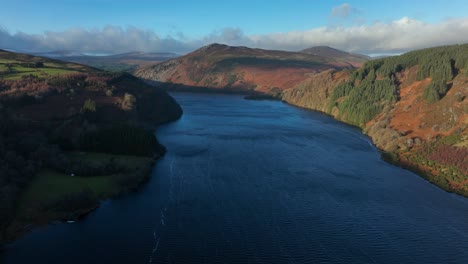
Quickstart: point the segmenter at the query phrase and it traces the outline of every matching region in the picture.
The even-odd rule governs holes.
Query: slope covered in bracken
[[[383,156],[391,161],[416,171],[429,180],[446,190],[468,195],[468,134],[468,105],[466,98],[468,91],[468,45],[455,45],[415,51],[399,56],[370,61],[357,71],[329,71],[312,76],[298,85],[283,92],[282,99],[289,103],[325,112],[340,120],[362,128],[373,140],[376,145],[385,152]]]
[[[181,57],[151,66],[141,68],[135,71],[135,75],[143,79],[164,84],[170,89],[183,88],[194,91],[200,90],[201,88],[227,91],[266,92],[276,94],[299,83],[312,74],[318,73],[325,70],[332,69],[340,70],[346,68],[353,68],[355,64],[362,63],[363,58],[342,52],[337,58],[328,54],[310,54],[306,52],[291,52],[272,50],[255,49],[244,47],[234,47],[218,44],[212,44]]]

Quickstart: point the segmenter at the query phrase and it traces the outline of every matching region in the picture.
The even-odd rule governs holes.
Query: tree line
[[[369,61],[358,70],[352,72],[349,81],[339,85],[331,93],[328,111],[330,113],[335,106],[339,109],[340,116],[354,125],[362,126],[384,110],[386,106],[388,106],[396,102],[399,94],[397,78],[397,73],[414,66],[418,66],[417,80],[428,78],[432,79],[431,83],[426,87],[422,97],[429,103],[433,103],[443,98],[448,91],[450,86],[448,84],[454,77],[462,71],[468,75],[468,44],[464,45],[459,45],[447,46],[425,49],[409,52],[403,55]]]

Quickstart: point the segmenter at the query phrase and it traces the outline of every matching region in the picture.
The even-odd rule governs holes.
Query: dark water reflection
[[[5,263],[257,263],[468,263],[468,204],[466,199],[440,190],[412,173],[390,165],[380,160],[378,152],[360,132],[320,114],[306,111],[279,102],[263,101],[245,101],[241,96],[185,94],[174,94],[184,109],[184,117],[179,121],[160,128],[157,133],[160,140],[168,149],[168,153],[155,167],[152,179],[141,191],[107,203],[83,221],[72,225],[62,224],[35,231],[8,247],[1,257]]]

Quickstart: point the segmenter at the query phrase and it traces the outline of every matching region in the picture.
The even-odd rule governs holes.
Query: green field
[[[0,58],[0,63],[5,63],[3,64],[9,63],[13,63],[18,62],[16,60],[8,59]]]
[[[36,223],[46,223],[53,220],[73,219],[98,205],[100,200],[111,198],[123,192],[127,192],[132,184],[128,185],[122,183],[127,183],[129,179],[133,182],[138,183],[142,182],[149,175],[153,162],[153,158],[115,155],[96,153],[71,152],[68,157],[75,162],[81,162],[93,166],[105,165],[112,161],[130,171],[141,169],[147,170],[147,174],[138,174],[134,175],[116,174],[103,176],[97,175],[82,177],[78,175],[74,176],[50,170],[45,170],[35,176],[20,198],[18,203],[15,221],[15,225],[31,222]],[[76,199],[87,200],[85,201],[72,201]]]
[[[40,78],[81,72],[84,70],[91,70],[82,65],[75,64],[51,60],[44,62],[44,58],[33,57],[23,54],[15,56],[9,53],[0,53],[0,54],[6,57],[4,58],[0,58],[0,79],[11,80],[16,80],[20,79],[24,76],[35,76]],[[42,65],[35,67],[34,63],[42,63]],[[32,67],[28,67],[30,63]]]
[[[18,65],[13,63],[12,67],[10,72],[5,63],[0,63],[0,73],[2,73],[2,78],[6,80],[15,80],[20,79],[24,76],[28,76],[32,75],[38,77],[42,77],[62,75],[67,74],[78,73],[79,71],[72,69],[56,68],[48,67],[34,68],[30,68]]]

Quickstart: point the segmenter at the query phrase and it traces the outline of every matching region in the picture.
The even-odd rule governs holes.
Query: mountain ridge
[[[307,75],[329,69],[335,69],[354,68],[351,62],[341,59],[337,59],[299,52],[260,49],[241,46],[231,46],[215,43],[203,47],[183,56],[161,63],[139,68],[133,72],[136,76],[149,81],[164,83],[172,86],[199,87],[218,90],[227,89],[248,92],[278,92],[293,86],[307,77]]]
[[[149,53],[136,51],[109,55],[87,55],[83,53],[72,51],[49,51],[51,52],[31,53],[31,55],[45,57],[68,62],[72,62],[110,71],[131,71],[142,66],[160,62],[177,57],[177,54],[169,52],[153,52]]]

